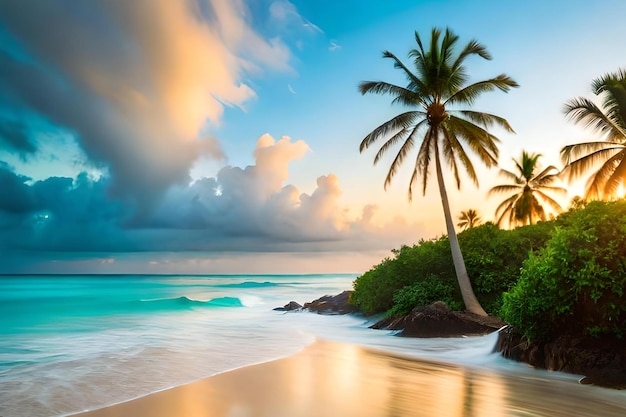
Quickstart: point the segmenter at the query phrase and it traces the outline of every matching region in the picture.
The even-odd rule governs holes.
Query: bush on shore
[[[582,210],[570,212],[564,215],[545,247],[528,258],[523,264],[519,280],[515,287],[505,294],[502,311],[503,319],[517,328],[528,340],[541,342],[556,334],[577,337],[609,337],[624,340],[626,325],[626,201],[608,203],[592,202]]]
[[[451,309],[463,309],[463,304],[452,262],[449,244],[447,236],[431,240],[421,240],[418,244],[411,247],[405,246],[398,250],[393,250],[394,258],[387,258],[367,272],[355,280],[352,300],[367,314],[386,313],[391,316],[406,314],[414,307],[429,304],[435,301],[445,301]],[[502,294],[513,286],[517,281],[522,263],[528,256],[530,251],[537,249],[545,245],[556,222],[545,222],[536,225],[524,227],[513,230],[502,230],[492,223],[469,229],[459,234],[459,240],[470,279],[477,297],[487,312],[491,314],[499,314],[502,303]]]

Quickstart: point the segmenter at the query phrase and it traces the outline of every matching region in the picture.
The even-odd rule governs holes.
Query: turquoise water
[[[327,294],[336,294],[351,287],[355,275],[313,275],[149,276],[145,275],[108,276],[0,276],[0,417],[41,417],[60,416],[116,403],[232,369],[291,355],[319,338],[359,344],[414,357],[438,360],[491,370],[531,381],[558,381],[566,386],[577,384],[577,376],[534,370],[524,365],[505,360],[492,351],[497,336],[451,339],[416,339],[392,337],[390,332],[370,330],[368,319],[357,316],[323,316],[306,312],[279,312],[271,310],[294,299],[301,304]],[[590,388],[598,398],[615,403],[623,401],[626,409],[626,393]]]
[[[314,337],[310,330],[321,317],[301,315],[313,319],[308,325],[304,319],[301,323],[271,309],[294,299],[300,303],[350,288],[354,275],[232,276],[6,276],[0,277],[0,416],[56,416],[118,402],[231,369],[292,354],[311,342]]]

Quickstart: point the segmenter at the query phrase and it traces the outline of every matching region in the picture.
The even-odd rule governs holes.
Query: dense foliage
[[[599,336],[606,335],[623,339],[626,326],[626,201],[608,203],[594,202],[587,205],[585,209],[571,212],[564,216],[545,247],[524,262],[519,281],[511,291],[505,294],[502,312],[504,319],[518,328],[530,340],[542,340],[555,333],[576,336]]]
[[[355,280],[354,287],[353,301],[367,314],[386,312],[390,315],[398,315],[406,313],[416,306],[429,304],[435,301],[444,301],[453,309],[461,309],[463,305],[454,273],[449,245],[446,236],[428,241],[421,241],[412,247],[404,246],[399,250],[393,250],[395,258],[388,258]],[[546,222],[513,230],[500,230],[493,222],[469,229],[459,234],[459,240],[469,275],[479,301],[489,314],[498,314],[502,303],[502,293],[511,288],[517,281],[522,263],[528,256],[530,251],[542,247],[548,239],[556,222]]]
[[[367,314],[374,314],[387,311],[394,306],[394,296],[398,290],[425,279],[437,277],[443,284],[451,287],[457,283],[452,262],[450,248],[447,238],[440,238],[428,241],[423,240],[411,247],[405,246],[398,250],[393,250],[394,258],[387,258],[378,265],[355,280],[352,300]],[[429,300],[423,301],[419,300],[415,305],[426,304]]]

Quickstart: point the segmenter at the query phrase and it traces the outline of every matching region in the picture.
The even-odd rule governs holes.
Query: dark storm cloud
[[[6,163],[0,161],[0,212],[4,212],[17,214],[26,213],[36,208],[35,200],[31,189],[26,183],[30,178],[15,174]]]
[[[26,125],[13,120],[5,119],[0,118],[0,149],[6,146],[19,154],[23,158],[29,154],[33,154],[36,150],[35,144],[30,137],[27,126]]]
[[[244,168],[228,167],[221,169],[215,178],[204,178],[191,185],[171,188],[150,215],[140,222],[135,219],[127,206],[108,197],[109,180],[104,177],[94,181],[82,173],[77,179],[54,177],[30,184],[28,178],[17,175],[5,164],[0,166],[0,184],[5,193],[0,195],[0,247],[4,249],[97,252],[157,251],[246,251],[251,252],[379,249],[396,246],[417,235],[415,226],[397,221],[378,227],[371,222],[374,207],[366,206],[359,218],[349,218],[340,202],[341,191],[337,177],[332,174],[318,178],[316,189],[310,194],[302,193],[293,185],[285,184],[288,178],[288,165],[294,160],[303,157],[309,148],[303,141],[292,142],[288,136],[276,141],[267,134],[259,139],[254,153],[256,164]]]
[[[131,201],[142,211],[154,204],[170,185],[189,183],[189,169],[200,156],[223,158],[218,140],[200,134],[208,123],[219,123],[224,105],[239,106],[256,95],[242,80],[247,69],[274,68],[284,70],[289,68],[290,51],[277,39],[267,42],[255,33],[245,21],[245,6],[242,2],[144,0],[122,1],[94,0],[86,2],[62,0],[35,2],[16,0],[0,1],[0,24],[11,36],[2,39],[14,39],[15,44],[0,46],[0,105],[26,114],[33,112],[73,134],[91,162],[108,167],[112,192],[118,199]],[[31,140],[24,127],[4,125],[2,140],[21,154],[33,152],[36,142]]]

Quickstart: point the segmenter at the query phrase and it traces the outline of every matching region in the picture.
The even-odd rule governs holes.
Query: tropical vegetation
[[[459,221],[456,226],[464,230],[478,226],[482,221],[482,220],[478,213],[475,209],[469,209],[465,211],[462,211],[459,217]]]
[[[518,283],[504,297],[502,312],[503,319],[518,328],[528,340],[542,342],[556,334],[578,337],[608,337],[612,339],[623,340],[626,335],[626,201],[613,202],[591,202],[583,209],[569,212],[554,231],[544,247],[533,253],[523,264]]]
[[[392,161],[384,183],[387,187],[410,152],[417,147],[417,153],[408,188],[408,195],[411,200],[413,185],[421,178],[422,194],[426,192],[430,171],[434,167],[442,202],[452,258],[458,283],[466,308],[477,314],[486,314],[474,294],[459,245],[452,218],[443,176],[443,164],[447,165],[452,173],[457,187],[461,186],[461,169],[477,186],[478,180],[475,169],[466,149],[470,149],[485,166],[490,167],[497,165],[499,139],[486,130],[493,126],[498,126],[510,132],[514,131],[506,120],[496,115],[470,110],[463,106],[470,106],[484,93],[498,89],[505,92],[519,85],[506,74],[468,84],[469,75],[464,61],[474,56],[489,60],[491,57],[484,46],[474,39],[458,50],[459,37],[447,28],[444,33],[439,29],[433,27],[429,44],[424,45],[419,34],[415,32],[416,48],[411,50],[408,55],[413,65],[413,71],[390,51],[383,51],[383,57],[392,60],[394,67],[402,72],[406,79],[406,86],[380,81],[364,81],[358,87],[362,94],[379,94],[392,96],[394,104],[406,106],[410,109],[394,117],[371,131],[360,143],[361,153],[380,140],[384,141],[373,159],[375,165],[392,148],[399,145],[399,149]]]
[[[417,306],[430,304],[435,301],[443,301],[453,310],[463,309],[463,302],[455,276],[447,237],[443,236],[432,240],[423,240],[412,246],[403,246],[399,249],[392,251],[393,257],[387,258],[355,280],[352,301],[356,304],[367,314],[385,313],[391,316],[403,315]],[[463,251],[468,273],[480,302],[490,314],[499,315],[502,302],[502,294],[516,284],[523,261],[528,257],[530,252],[543,247],[550,236],[557,222],[552,221],[510,230],[503,230],[490,222],[459,233],[459,242]]]
[[[509,230],[501,229],[491,222],[459,233],[459,240],[478,299],[490,314],[499,315],[532,342],[546,342],[556,335],[604,340],[608,343],[623,343],[626,339],[626,200],[608,202],[594,201],[579,209],[571,209],[555,219]],[[445,301],[451,309],[462,309],[462,301],[450,262],[447,237],[440,237],[393,251],[394,257],[386,259],[355,280],[352,300],[367,314],[385,313],[390,316],[406,314],[414,307],[438,301]]]
[[[551,165],[539,171],[539,161],[541,154],[523,151],[519,160],[513,160],[517,172],[512,172],[505,169],[500,169],[500,175],[508,179],[508,183],[495,186],[489,190],[488,195],[499,194],[511,194],[496,208],[496,215],[498,226],[506,220],[510,226],[532,224],[539,220],[546,221],[546,206],[557,213],[563,210],[558,202],[551,197],[548,193],[566,194],[567,189],[553,184],[558,181],[559,170]]]
[[[604,141],[592,141],[565,146],[561,151],[561,157],[570,179],[574,179],[589,171],[593,171],[586,184],[585,199],[609,199],[613,197],[620,186],[624,186],[626,178],[626,70],[621,69],[614,73],[610,73],[596,79],[592,83],[593,93],[602,98],[602,105],[598,106],[590,99],[582,97],[572,99],[566,104],[565,114],[574,121],[594,130],[604,136]]]

